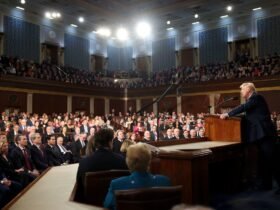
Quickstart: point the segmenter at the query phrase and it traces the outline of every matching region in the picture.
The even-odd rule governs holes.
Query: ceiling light
[[[45,17],[49,19],[56,19],[61,17],[61,14],[59,12],[53,11],[48,11],[45,13]]]
[[[126,29],[122,28],[121,28],[117,30],[117,34],[116,34],[118,39],[122,41],[129,39],[128,38],[128,33]]]
[[[25,4],[27,2],[25,0],[21,0],[20,2],[21,4]]]
[[[74,24],[71,24],[71,26],[77,28],[78,26]]]
[[[24,10],[24,8],[22,7],[17,6],[16,8],[20,10]]]
[[[57,14],[58,13],[54,12],[52,14],[51,12],[51,16],[54,18],[57,18]]]
[[[197,22],[193,22],[192,24],[194,25],[199,24],[198,20]]]
[[[167,30],[173,30],[175,28],[171,27],[169,28],[165,29]]]
[[[79,17],[78,20],[81,24],[82,23],[84,22],[84,18],[83,17]]]
[[[251,9],[254,11],[261,10],[262,8],[263,7],[259,7]]]
[[[195,14],[194,17],[197,18],[200,16],[197,14]]]
[[[151,29],[150,25],[148,23],[144,22],[141,22],[137,25],[136,30],[136,31],[139,37],[144,38],[148,37],[150,35]]]
[[[229,16],[227,15],[222,15],[224,16],[220,16],[220,18],[227,18]]]
[[[232,11],[233,7],[232,9],[232,6],[227,6],[226,10],[227,8],[227,11]]]
[[[169,20],[166,22],[167,24],[168,25],[172,22]]]
[[[98,29],[96,33],[97,33],[103,36],[109,37],[111,34],[111,33],[110,29],[106,28],[102,28]]]
[[[52,19],[51,14],[50,12],[46,12],[45,15],[46,18],[51,19]]]

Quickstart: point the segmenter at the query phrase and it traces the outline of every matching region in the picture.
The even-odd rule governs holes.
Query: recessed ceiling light
[[[254,11],[261,10],[262,8],[263,7],[259,7],[251,9]]]
[[[25,0],[21,0],[20,2],[21,4],[25,4],[27,2]]]
[[[173,30],[175,28],[171,27],[169,28],[165,29],[167,30]]]
[[[197,14],[195,14],[194,17],[197,18],[200,16]]]
[[[227,15],[222,15],[224,16],[220,16],[220,18],[227,18],[229,16]]]
[[[16,8],[20,10],[24,10],[24,8],[22,7],[17,6]]]
[[[168,25],[172,22],[169,20],[166,22],[167,24]]]
[[[78,20],[81,24],[82,23],[84,22],[84,18],[83,17],[79,17]]]
[[[227,8],[227,11],[232,11],[233,7],[232,9],[232,6],[228,5],[230,6],[227,6],[226,10]]]
[[[194,25],[199,24],[198,20],[197,22],[193,22],[192,24]]]
[[[71,26],[77,28],[78,26],[74,24],[71,24]]]

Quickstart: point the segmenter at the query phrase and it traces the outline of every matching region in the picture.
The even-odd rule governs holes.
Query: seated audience
[[[21,191],[22,187],[23,186],[19,183],[13,180],[8,179],[2,169],[1,167],[0,170],[0,204],[0,208],[4,207],[5,203],[6,204],[12,199]]]
[[[130,140],[126,139],[127,140],[124,140],[120,149],[121,152],[125,157],[127,152],[128,147],[136,143]]]
[[[11,159],[14,166],[16,170],[23,169],[25,173],[28,173],[34,180],[38,175],[39,177],[39,171],[36,169],[34,164],[31,158],[31,155],[29,149],[27,148],[27,144],[28,145],[26,136],[20,134],[16,136],[15,141],[17,145],[12,151],[11,154]]]
[[[56,143],[55,149],[60,156],[60,160],[61,158],[65,164],[72,163],[73,161],[73,157],[72,152],[64,147],[63,142],[63,138],[62,136],[58,136],[56,140],[57,145]]]
[[[54,135],[50,135],[46,137],[47,143],[47,144],[45,148],[46,157],[48,162],[48,165],[51,166],[58,166],[63,164],[64,162],[58,151],[55,148],[56,144],[56,140]]]
[[[48,161],[44,150],[42,146],[41,136],[40,133],[33,133],[35,134],[31,134],[30,138],[33,143],[33,144],[30,149],[31,157],[33,161],[36,168],[41,172],[48,168]]]
[[[124,157],[118,154],[112,152],[112,141],[114,134],[113,130],[109,129],[102,129],[95,133],[94,137],[95,141],[95,145],[96,151],[91,155],[86,157],[80,161],[77,173],[77,181],[76,179],[77,187],[77,193],[78,197],[77,200],[83,201],[84,178],[86,173],[89,172],[101,171],[115,169],[127,169]]]
[[[159,175],[153,175],[148,172],[152,156],[151,157],[151,152],[146,145],[142,143],[138,143],[129,147],[127,151],[126,162],[130,171],[132,175],[112,180],[106,197],[104,203],[104,208],[115,209],[115,197],[114,192],[117,190],[134,189],[151,187],[162,186],[170,186],[171,184],[169,178],[165,176]]]

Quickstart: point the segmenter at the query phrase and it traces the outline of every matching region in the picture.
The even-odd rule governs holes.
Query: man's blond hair
[[[240,88],[245,88],[245,87],[249,88],[252,92],[256,92],[256,89],[254,84],[250,82],[246,82],[242,84],[241,83]]]

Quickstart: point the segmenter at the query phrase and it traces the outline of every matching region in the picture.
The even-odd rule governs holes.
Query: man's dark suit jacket
[[[245,112],[245,137],[247,142],[254,142],[261,139],[265,137],[272,137],[276,136],[276,130],[272,122],[268,106],[264,98],[260,95],[256,93],[253,93],[251,97],[247,100],[247,102],[235,108],[231,111],[228,113],[229,117]]]
[[[50,145],[46,145],[45,150],[45,152],[49,167],[50,166],[58,166],[62,164],[63,162],[63,160],[61,159],[59,154],[55,151],[55,147],[53,146],[52,148]]]
[[[83,148],[82,145],[80,141],[81,140],[76,140],[78,141],[72,142],[71,148],[73,156],[73,160],[75,163],[80,161],[81,160],[81,156],[85,153],[85,150],[87,145],[87,141],[84,141],[85,145]]]
[[[24,168],[26,172],[27,170],[28,172],[27,166],[25,164],[25,160],[22,150],[18,147],[16,147],[12,150],[11,155],[11,159],[12,163],[15,168],[15,169]],[[34,163],[33,162],[31,158],[30,152],[28,148],[25,148],[28,155],[28,158],[32,168],[32,170],[35,169]]]
[[[48,163],[45,152],[43,151],[45,150],[42,150],[40,151],[37,146],[33,145],[32,145],[30,149],[31,157],[37,170],[42,171],[46,169],[47,167],[48,169]]]
[[[110,149],[104,148],[100,148],[94,152],[95,153],[81,160],[79,164],[77,175],[76,180],[77,178],[77,193],[75,194],[79,194],[81,197],[80,199],[84,198],[83,197],[84,181],[85,173],[88,172],[102,171],[106,170],[117,169],[127,169],[127,165],[126,165],[124,157],[121,155],[113,153]]]
[[[120,150],[122,144],[121,140],[120,142],[117,138],[114,138],[113,141],[113,149],[112,147],[113,152],[117,153],[121,153]]]

